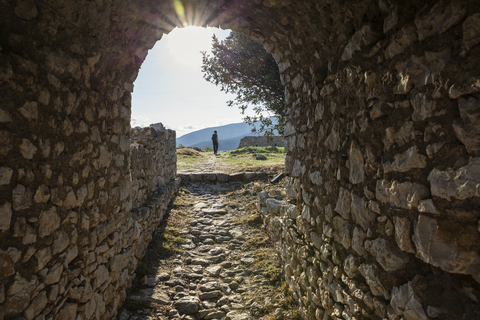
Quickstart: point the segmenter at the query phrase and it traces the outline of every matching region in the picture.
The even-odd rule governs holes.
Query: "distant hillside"
[[[192,132],[176,139],[177,147],[180,143],[186,147],[198,147],[202,149],[206,146],[212,147],[211,137],[214,130],[218,130],[219,142],[219,150],[222,151],[233,150],[237,148],[241,139],[245,136],[250,136],[254,135],[251,131],[251,126],[245,123],[235,123],[222,126],[207,128]]]
[[[219,141],[219,151],[227,151],[236,149],[238,147],[240,140],[245,136],[238,136],[240,137],[236,137]],[[205,146],[213,147],[212,142],[211,140],[207,140],[191,145],[187,146],[190,147],[197,147],[203,150]]]

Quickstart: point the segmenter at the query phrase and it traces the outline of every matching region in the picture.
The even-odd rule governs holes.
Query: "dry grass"
[[[231,151],[220,151],[216,157],[212,152],[199,152],[193,149],[187,148],[177,149],[177,167],[179,172],[223,172],[227,173],[246,172],[265,172],[277,174],[283,171],[284,166],[285,154],[282,148],[273,149],[263,148],[248,147]],[[267,160],[256,160],[256,153],[263,153],[267,158]]]
[[[198,151],[191,148],[182,148],[176,150],[177,155],[187,156],[191,157],[200,158],[204,158],[205,156],[203,153]]]

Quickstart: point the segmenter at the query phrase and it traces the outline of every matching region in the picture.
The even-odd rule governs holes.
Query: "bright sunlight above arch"
[[[167,35],[162,38],[162,41],[165,41],[168,49],[176,61],[186,66],[193,67],[201,66],[202,62],[202,56],[200,51],[205,51],[209,52],[211,48],[211,42],[213,34],[219,33],[222,34],[226,31],[214,28],[188,27],[183,28],[176,28]],[[227,31],[228,36],[229,31]]]
[[[201,70],[202,58],[200,51],[210,52],[213,33],[221,40],[225,39],[231,31],[214,28],[186,27],[186,28],[175,29],[161,39],[150,51],[139,72],[137,79],[134,84],[134,91],[132,97],[132,127],[139,126],[146,126],[153,123],[161,122],[168,128],[176,130],[178,137],[184,134],[204,128],[242,122],[243,116],[237,107],[227,107],[227,101],[233,99],[234,95],[226,94],[213,84],[204,80]]]

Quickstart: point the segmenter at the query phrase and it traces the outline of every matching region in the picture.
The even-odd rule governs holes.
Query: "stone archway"
[[[141,226],[130,220],[132,182],[129,174],[130,95],[136,74],[149,49],[162,34],[184,23],[209,24],[238,31],[263,44],[278,62],[286,90],[288,194],[292,202],[285,219],[282,248],[287,278],[310,318],[377,318],[478,317],[479,241],[479,93],[480,8],[474,1],[337,1],[238,0],[232,1],[56,1],[17,0],[0,3],[0,219],[1,259],[0,312],[6,319],[22,314],[26,317],[80,314],[84,319],[113,317],[130,282],[136,261],[134,241]],[[167,180],[174,176],[164,173]]]

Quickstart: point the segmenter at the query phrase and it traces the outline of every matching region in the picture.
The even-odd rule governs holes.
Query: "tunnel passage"
[[[5,0],[0,3],[0,262],[0,318],[10,319],[20,315],[28,319],[106,319],[114,317],[125,296],[142,250],[137,247],[142,228],[132,211],[134,186],[130,161],[130,106],[134,79],[148,51],[161,36],[179,25],[208,25],[234,29],[263,44],[278,62],[287,100],[286,163],[288,204],[282,214],[270,220],[276,227],[286,277],[307,319],[479,319],[480,273],[479,239],[480,168],[480,7],[475,1],[336,1],[328,0],[106,1],[65,1]],[[169,186],[175,181],[171,170],[154,187]]]

